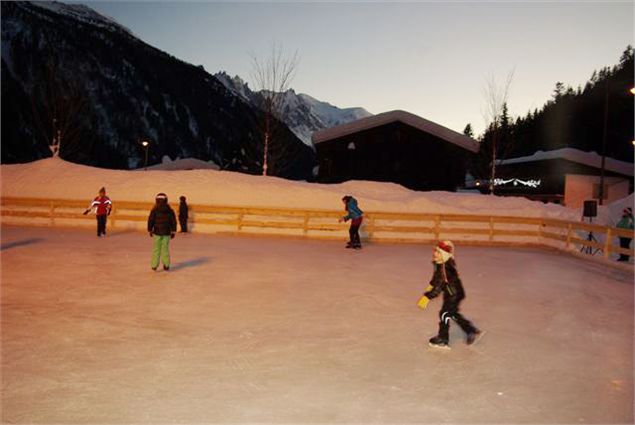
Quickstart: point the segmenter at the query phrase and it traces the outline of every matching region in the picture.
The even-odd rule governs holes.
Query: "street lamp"
[[[141,143],[145,150],[145,157],[144,170],[147,171],[148,156],[149,146],[149,142],[145,140]]]

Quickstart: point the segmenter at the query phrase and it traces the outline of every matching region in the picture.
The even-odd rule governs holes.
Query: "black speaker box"
[[[597,215],[597,201],[593,200],[586,200],[585,202],[584,200],[583,213],[584,217],[596,217]]]

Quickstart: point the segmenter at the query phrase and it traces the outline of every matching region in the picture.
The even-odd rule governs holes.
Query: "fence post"
[[[303,234],[306,236],[308,233],[308,226],[310,217],[310,213],[307,211],[305,211],[303,226]]]
[[[241,209],[241,212],[239,212],[238,216],[237,231],[240,232],[242,228],[242,225],[244,213]]]
[[[567,231],[566,244],[565,248],[568,249],[570,248],[572,232],[572,224],[570,223],[568,223],[567,227]]]
[[[369,225],[367,228],[367,232],[369,242],[372,238],[375,222],[374,217],[371,215],[369,218]]]
[[[606,237],[605,241],[604,252],[604,257],[608,259],[610,258],[610,252],[612,245],[612,235],[611,228],[607,227]]]
[[[113,207],[111,210],[111,228],[114,230],[116,226],[116,216],[117,212]]]
[[[489,223],[489,241],[492,242],[493,242],[494,232],[494,221],[493,216],[490,216]]]
[[[436,241],[440,240],[440,228],[441,216],[436,214],[434,223],[435,223],[434,227],[434,231],[435,239]]]
[[[50,208],[49,212],[50,216],[50,225],[53,226],[55,225],[55,206],[54,201],[50,201]]]

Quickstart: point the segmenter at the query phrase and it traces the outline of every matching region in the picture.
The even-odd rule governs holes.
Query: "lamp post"
[[[608,109],[609,93],[609,89],[608,78],[605,84],[605,95],[604,112],[603,125],[602,146],[601,169],[599,191],[599,205],[603,205],[604,191],[604,177],[605,169],[606,147],[607,124],[608,118]]]
[[[144,171],[147,171],[148,156],[149,146],[149,142],[145,140],[141,143],[145,150],[145,158],[144,167]]]

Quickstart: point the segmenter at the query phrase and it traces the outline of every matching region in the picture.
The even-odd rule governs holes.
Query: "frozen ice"
[[[362,251],[346,250],[343,242],[187,234],[172,240],[172,269],[168,272],[149,270],[151,239],[144,233],[118,231],[99,239],[89,230],[3,226],[2,231],[1,305],[2,341],[2,422],[9,423],[435,423],[633,423],[633,275],[561,253],[531,249],[456,247],[457,262],[467,294],[461,311],[487,334],[476,345],[468,347],[460,330],[453,324],[450,335],[451,352],[428,349],[427,340],[436,333],[440,299],[433,300],[424,312],[415,306],[431,275],[430,246],[418,245],[367,244]]]

